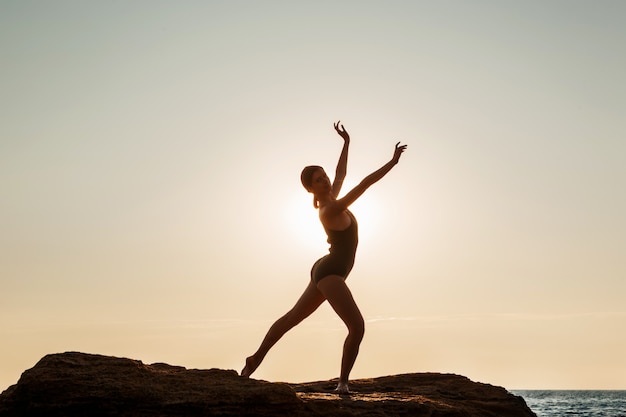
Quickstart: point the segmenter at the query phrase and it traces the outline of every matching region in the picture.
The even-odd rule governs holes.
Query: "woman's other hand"
[[[408,145],[400,145],[400,142],[399,142],[397,143],[396,143],[394,152],[393,156],[392,161],[397,164],[399,161],[401,154],[406,150],[407,146]]]
[[[344,141],[348,142],[350,139],[348,132],[347,132],[342,124],[340,126],[340,121],[337,122],[333,124],[336,131],[344,140]]]

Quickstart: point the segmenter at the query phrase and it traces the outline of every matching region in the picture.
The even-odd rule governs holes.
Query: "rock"
[[[10,387],[0,395],[0,417],[43,416],[49,417],[98,416],[187,416],[294,416],[435,416],[528,417],[535,416],[522,399],[509,393],[503,388],[473,382],[462,376],[432,373],[399,375],[351,381],[351,387],[355,392],[348,396],[342,396],[332,393],[337,380],[297,384],[274,383],[240,377],[235,371],[218,369],[198,370],[162,364],[146,365],[136,360],[72,352],[44,356],[32,369],[24,372],[17,384]]]
[[[7,389],[0,397],[0,416],[91,416],[198,416],[213,415],[228,416],[247,415],[270,416],[276,415],[276,410],[284,410],[291,415],[299,415],[303,405],[288,384],[276,384],[239,377],[236,372],[216,369],[204,370],[188,370],[184,368],[165,364],[146,365],[136,360],[70,352],[45,356],[31,369],[24,372],[17,384]]]
[[[353,392],[349,397],[338,399],[336,395],[330,393],[338,381],[324,381],[300,384],[291,384],[300,399],[304,401],[308,408],[314,411],[314,415],[340,415],[336,410],[341,410],[345,416],[428,416],[455,417],[459,416],[504,417],[527,417],[535,415],[527,406],[523,398],[514,395],[500,387],[474,382],[465,377],[452,374],[426,373],[414,373],[351,381],[350,387]]]

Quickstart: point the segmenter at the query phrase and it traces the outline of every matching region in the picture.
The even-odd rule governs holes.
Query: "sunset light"
[[[367,378],[411,372],[445,372],[512,389],[626,389],[626,122],[626,1],[450,1],[328,2],[240,1],[116,2],[24,0],[0,2],[0,196],[0,392],[47,353],[74,351],[123,357],[201,369],[242,369],[272,323],[291,308],[310,281],[311,266],[330,249],[311,196],[299,183],[302,168],[320,164],[332,180],[343,143],[332,124],[340,120],[351,136],[347,173],[340,197],[393,157],[396,142],[409,145],[400,162],[349,208],[359,223],[359,242],[354,267],[346,281],[365,320],[365,333],[351,378]],[[261,380],[299,382],[338,378],[346,328],[327,302],[279,341],[253,376]]]

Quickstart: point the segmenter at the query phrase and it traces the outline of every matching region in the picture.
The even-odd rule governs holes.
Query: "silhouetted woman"
[[[257,351],[247,359],[241,375],[248,377],[256,370],[272,346],[287,332],[315,311],[326,299],[348,328],[348,334],[344,344],[339,382],[336,391],[341,394],[349,392],[348,384],[349,374],[356,359],[364,332],[364,320],[345,281],[353,266],[358,242],[358,226],[355,218],[348,208],[368,188],[388,173],[398,162],[406,147],[397,143],[391,160],[376,171],[369,175],[343,197],[337,199],[346,175],[348,151],[350,138],[344,127],[337,122],[333,126],[344,142],[336,170],[335,178],[332,184],[322,167],[316,166],[306,166],[302,172],[301,180],[304,187],[314,195],[314,206],[319,209],[319,218],[328,236],[329,254],[316,261],[311,270],[311,280],[294,307],[272,325]]]

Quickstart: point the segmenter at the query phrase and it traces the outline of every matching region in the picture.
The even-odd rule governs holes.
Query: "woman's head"
[[[319,203],[316,194],[322,194],[331,190],[330,181],[322,167],[318,166],[306,166],[301,173],[301,181],[305,189],[309,192],[314,194],[313,201],[314,208],[319,208]]]
[[[301,175],[301,180],[302,184],[307,191],[312,192],[313,184],[313,177],[315,173],[319,170],[323,171],[323,167],[312,165],[311,166],[307,166],[302,170]]]

